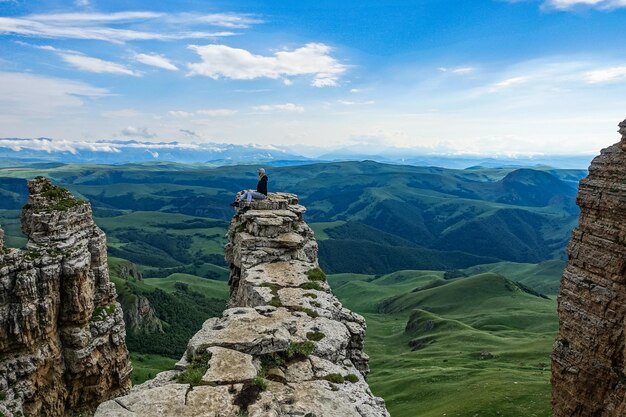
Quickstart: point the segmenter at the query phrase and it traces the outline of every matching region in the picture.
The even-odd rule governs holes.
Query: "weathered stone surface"
[[[230,264],[231,299],[221,318],[210,318],[190,341],[186,352],[173,373],[159,374],[155,380],[135,388],[129,397],[141,401],[128,406],[132,416],[157,415],[184,415],[247,416],[385,417],[389,415],[382,400],[372,395],[365,380],[368,370],[368,357],[363,351],[365,320],[360,316],[344,308],[332,294],[321,271],[317,271],[317,246],[312,231],[303,220],[304,207],[297,205],[297,197],[289,194],[270,194],[268,201],[253,201],[249,210],[237,211],[228,230],[229,243],[225,246],[225,258]],[[183,388],[171,378],[193,368],[207,351],[211,354],[202,382],[217,385],[213,387],[193,387],[184,406],[180,406]],[[100,405],[96,417],[113,415],[119,404],[129,405],[119,398]],[[200,404],[189,400],[200,389],[204,390],[207,399]],[[155,396],[160,397],[158,410],[142,401]],[[220,391],[224,396],[219,403],[212,395]],[[171,392],[162,390],[168,384],[176,386]],[[171,398],[171,406],[161,399],[165,397]]]
[[[232,404],[234,395],[238,392],[237,387],[221,386],[217,387],[203,386],[192,387],[188,385],[174,383],[147,390],[135,391],[128,395],[102,404],[98,409],[97,415],[108,417],[153,417],[157,416],[188,417],[238,417],[239,407]]]
[[[75,199],[69,192],[54,186],[46,179],[38,178],[28,183],[30,197],[21,214],[22,228],[28,239],[27,250],[5,249],[0,251],[0,390],[5,398],[0,401],[0,411],[6,416],[22,413],[31,416],[60,416],[92,411],[101,401],[127,392],[130,387],[130,364],[125,343],[125,331],[121,308],[115,301],[115,288],[108,278],[105,234],[93,222],[90,204]]]
[[[574,230],[568,249],[569,262],[563,274],[558,307],[560,327],[552,355],[553,415],[557,417],[593,416],[610,417],[626,416],[626,364],[624,336],[626,316],[626,122],[620,123],[621,142],[603,150],[593,161],[589,169],[589,176],[580,182],[577,202],[581,209],[578,229]]]
[[[187,350],[187,358],[192,357],[205,351],[207,347],[216,346],[237,350],[244,353],[258,355],[286,350],[291,339],[290,331],[295,331],[298,319],[285,309],[275,310],[262,315],[255,308],[245,307],[227,309],[223,314],[223,317],[216,320],[208,320],[209,325],[205,325],[189,342]]]
[[[124,306],[124,321],[126,325],[127,332],[130,334],[142,334],[163,333],[163,329],[161,321],[156,316],[154,310],[146,297],[137,294],[132,301]]]
[[[367,392],[366,384],[354,384],[347,382],[340,384],[333,384],[324,380],[302,381],[297,384],[284,384],[269,382],[269,389],[262,393],[257,401],[247,409],[250,417],[287,416],[300,416],[311,415],[329,417],[333,416],[352,417],[377,417],[386,414],[381,414],[384,404]]]
[[[215,346],[206,349],[212,354],[208,364],[209,368],[201,379],[205,382],[210,383],[223,384],[253,380],[257,374],[257,370],[253,363],[253,357],[248,354],[242,353],[236,350],[228,349]]]

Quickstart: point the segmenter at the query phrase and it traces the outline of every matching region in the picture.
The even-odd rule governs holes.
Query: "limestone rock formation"
[[[130,387],[131,368],[125,342],[125,332],[121,308],[115,301],[116,291],[108,276],[105,234],[93,223],[91,207],[88,203],[74,198],[69,192],[54,185],[46,179],[40,177],[28,182],[30,197],[21,214],[22,229],[28,238],[26,251],[5,248],[0,230],[0,346],[0,416],[65,416],[92,411],[103,400],[126,393]]]
[[[139,295],[134,295],[123,303],[123,316],[127,333],[130,334],[143,334],[162,333],[164,332],[162,324],[146,297]]]
[[[189,416],[252,417],[306,416],[313,417],[389,417],[382,399],[373,396],[367,384],[368,358],[362,349],[366,323],[362,317],[344,308],[332,294],[317,261],[317,245],[311,229],[303,220],[305,208],[299,204],[294,194],[274,193],[268,200],[252,202],[251,210],[239,210],[230,224],[225,256],[231,270],[230,280],[231,296],[228,308],[221,317],[208,319],[189,343],[186,352],[173,371],[162,372],[154,379],[134,388],[130,394],[102,404],[95,413],[97,417]]]
[[[553,417],[601,417],[626,417],[626,354],[624,341],[626,320],[626,121],[620,123],[621,142],[603,150],[591,163],[588,177],[581,181],[577,201],[581,211],[578,228],[574,230],[568,249],[569,261],[562,278],[558,309],[560,325],[552,356]]]
[[[118,297],[118,301],[121,305],[123,312],[124,321],[127,335],[140,335],[158,333],[164,332],[162,323],[157,316],[149,301],[145,296],[138,294],[125,295],[127,296]],[[135,264],[129,261],[118,261],[112,265],[109,272],[110,276],[129,281],[141,281],[143,278],[141,272]]]

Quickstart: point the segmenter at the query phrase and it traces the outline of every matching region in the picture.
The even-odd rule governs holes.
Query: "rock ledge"
[[[230,278],[231,296],[228,308],[221,317],[207,320],[200,331],[190,340],[185,354],[174,370],[161,373],[154,379],[134,388],[130,394],[102,404],[95,413],[97,417],[189,416],[252,417],[306,416],[311,417],[389,417],[382,399],[373,396],[367,384],[368,358],[362,349],[366,323],[362,317],[344,308],[332,294],[317,260],[317,245],[311,229],[303,220],[304,209],[294,194],[270,193],[268,200],[253,202],[249,208],[237,212],[229,226],[225,257],[231,268]]]

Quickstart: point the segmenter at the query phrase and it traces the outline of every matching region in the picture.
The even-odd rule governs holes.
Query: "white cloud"
[[[454,74],[463,75],[471,73],[475,71],[475,68],[469,67],[463,67],[459,68],[455,68],[450,71]]]
[[[69,23],[76,24],[101,23],[142,21],[159,18],[165,15],[161,13],[149,12],[116,12],[112,13],[64,13],[34,14],[23,17],[24,20],[51,23],[60,25]]]
[[[237,110],[229,109],[202,109],[204,110],[200,110],[196,111],[196,114],[201,115],[215,117],[231,116],[237,114],[238,112]]]
[[[338,103],[348,106],[357,105],[370,105],[375,104],[375,101],[371,100],[358,102],[359,101],[342,100],[338,100]]]
[[[97,150],[105,152],[120,152],[113,147],[107,144],[100,144],[81,142],[77,142],[65,140],[55,140],[47,138],[27,139],[15,138],[17,139],[10,139],[2,138],[0,141],[0,147],[5,147],[17,152],[26,149],[44,151],[49,153],[54,152],[69,152],[73,154],[77,153],[78,149],[82,149]]]
[[[587,72],[583,74],[583,78],[585,82],[592,84],[597,84],[602,83],[613,82],[622,80],[626,78],[626,66],[616,66],[618,67],[613,67],[595,70]]]
[[[193,113],[189,112],[176,110],[177,111],[169,111],[168,114],[174,117],[185,118],[193,116]]]
[[[125,148],[138,149],[144,149],[155,157],[159,155],[155,149],[204,149],[211,146],[211,144],[183,143],[175,142],[142,142],[133,140],[127,141],[106,140],[98,141],[90,141],[80,140],[74,141],[62,139],[38,138],[0,138],[0,147],[6,147],[18,152],[24,149],[29,149],[50,152],[55,152],[62,151],[76,153],[80,150],[84,150],[104,152],[118,153],[122,152]],[[199,138],[196,134],[195,137]]]
[[[534,94],[539,94],[538,88],[544,93],[578,89],[584,83],[592,85],[599,85],[618,82],[626,82],[626,65],[621,62],[606,62],[606,59],[596,60],[583,60],[573,57],[568,60],[556,60],[552,59],[527,61],[518,63],[500,74],[501,80],[485,87],[482,91],[487,91],[492,93],[514,88],[523,85],[524,89],[516,89],[514,94],[522,93],[528,95],[533,88]]]
[[[223,117],[232,116],[238,113],[238,111],[233,109],[203,109],[192,112],[177,110],[169,111],[168,114],[172,116],[182,118],[186,118],[199,115],[203,116],[216,117]]]
[[[619,8],[626,7],[626,0],[548,0],[544,3],[544,7],[557,9],[562,10],[567,10],[579,7],[591,7],[601,9],[614,9]]]
[[[244,49],[231,48],[225,45],[208,45],[202,46],[192,45],[188,47],[197,52],[203,62],[188,64],[190,75],[201,75],[210,77],[214,79],[225,78],[240,80],[250,80],[259,78],[282,79],[290,76],[313,75],[312,86],[319,87],[336,86],[340,75],[348,68],[330,55],[331,47],[318,43],[310,43],[291,51],[280,51],[271,56],[256,55]]]
[[[144,53],[135,55],[135,60],[144,64],[147,65],[156,67],[171,71],[178,71],[178,67],[173,64],[165,57],[161,55],[155,54],[142,54]]]
[[[141,73],[132,70],[120,64],[80,54],[72,53],[60,53],[59,55],[64,61],[78,69],[85,71],[97,73],[107,73],[123,75],[137,76],[141,76]]]
[[[125,148],[144,149],[200,149],[202,145],[195,143],[182,143],[171,141],[173,142],[142,142],[134,140],[127,141],[123,141],[109,140],[111,141],[101,140],[94,143],[100,145],[107,145],[117,147],[121,149]],[[138,128],[131,128],[146,132],[147,128],[136,129]],[[157,136],[153,134],[148,134],[152,137]],[[88,143],[93,143],[95,142],[85,142]]]
[[[350,91],[350,93],[354,93],[354,94],[362,92],[361,91],[361,90],[357,88],[352,88]]]
[[[248,28],[255,24],[263,23],[264,21],[252,15],[246,14],[224,13],[213,13],[215,14],[197,15],[195,16],[186,14],[179,16],[188,21],[190,20],[195,22],[208,24],[214,26],[236,29]]]
[[[293,103],[285,103],[287,104],[263,105],[253,107],[253,110],[263,112],[288,112],[301,113],[305,111],[304,107]]]
[[[26,19],[57,24],[69,23],[76,24],[95,23],[126,22],[156,20],[169,24],[182,25],[202,25],[220,27],[232,29],[244,29],[256,24],[264,23],[263,20],[251,14],[225,13],[200,14],[196,13],[180,13],[170,14],[145,11],[135,11],[131,12],[97,13],[60,13],[38,14],[23,17]],[[89,0],[76,0],[76,4],[80,6],[85,6],[89,5]]]
[[[24,73],[0,72],[0,113],[7,114],[14,114],[22,117],[26,116],[53,115],[58,111],[65,111],[82,107],[86,99],[96,98],[110,95],[106,89],[94,87],[85,83],[64,79],[47,77]]]
[[[141,137],[147,139],[153,138],[157,135],[156,134],[149,132],[147,128],[143,127],[141,128],[132,126],[128,126],[120,132],[122,136],[135,137]]]
[[[516,77],[509,78],[497,83],[492,85],[489,91],[492,92],[496,92],[510,88],[527,82],[532,78],[528,76],[518,76]]]
[[[101,113],[103,117],[112,118],[136,118],[142,115],[141,114],[141,113],[134,109],[119,109],[121,110],[116,110],[106,111]]]
[[[89,0],[76,0],[75,3],[76,6],[83,7],[91,5]]]
[[[333,77],[326,74],[323,74],[323,75],[314,79],[311,85],[318,88],[329,87],[334,87],[338,85],[337,81],[337,77]]]
[[[233,32],[215,32],[164,30],[160,28],[161,32],[155,32],[94,25],[99,24],[129,22],[141,22],[146,20],[159,18],[164,15],[149,12],[122,12],[110,14],[91,13],[41,14],[22,17],[0,17],[0,34],[9,34],[26,36],[38,38],[79,39],[101,40],[116,43],[139,40],[159,40],[163,41],[172,40],[213,38],[233,35]]]
[[[450,73],[457,75],[466,75],[474,72],[476,68],[470,67],[449,68],[443,67],[438,68],[441,72],[445,72]]]
[[[71,50],[60,49],[47,45],[34,45],[19,41],[15,42],[21,45],[48,51],[55,53],[66,62],[78,69],[90,72],[101,73],[109,73],[136,76],[141,76],[142,73],[132,70],[120,64],[93,57],[87,56],[79,52]]]

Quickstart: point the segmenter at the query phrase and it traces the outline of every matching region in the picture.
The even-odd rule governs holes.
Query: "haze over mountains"
[[[232,165],[253,163],[279,165],[293,165],[316,162],[372,160],[383,163],[422,166],[436,166],[448,168],[462,169],[474,166],[491,167],[529,167],[548,166],[565,169],[586,169],[592,159],[592,155],[503,155],[497,156],[439,153],[419,148],[371,147],[356,146],[336,148],[303,148],[300,152],[297,147],[250,144],[246,145],[206,142],[158,142],[132,139],[126,140],[70,141],[47,138],[0,138],[0,167],[13,166],[25,163],[78,163],[117,164],[151,162],[198,163],[209,163],[213,165]]]

